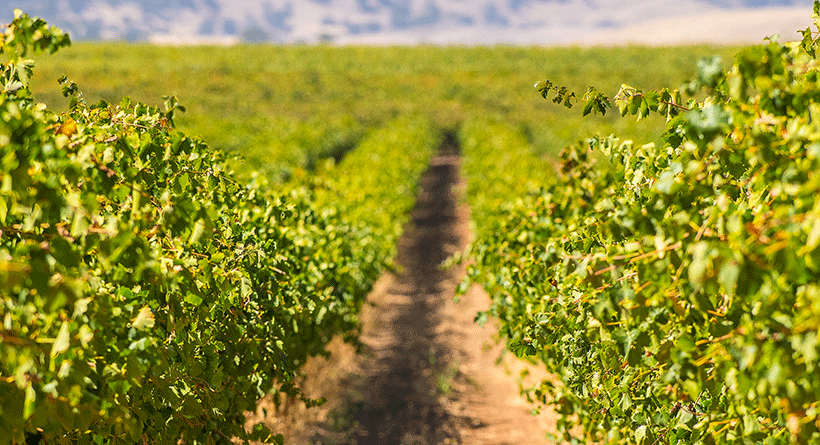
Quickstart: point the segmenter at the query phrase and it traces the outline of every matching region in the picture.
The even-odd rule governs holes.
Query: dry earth
[[[544,410],[539,416],[531,414],[532,407],[519,395],[519,381],[527,385],[543,373],[509,355],[502,357],[503,348],[493,337],[495,331],[492,326],[479,327],[473,320],[477,312],[489,307],[489,296],[475,286],[464,296],[454,299],[454,290],[464,273],[463,268],[440,269],[440,263],[454,253],[464,249],[469,241],[469,210],[459,199],[465,185],[460,177],[458,149],[453,143],[445,143],[423,177],[418,201],[412,213],[412,219],[399,243],[398,272],[385,274],[377,283],[363,312],[363,353],[357,355],[351,346],[335,341],[331,345],[331,359],[315,359],[308,363],[303,388],[307,395],[317,397],[324,395],[329,401],[321,407],[307,409],[299,402],[285,400],[277,410],[270,400],[263,401],[257,413],[274,430],[285,434],[287,443],[300,444],[414,445],[419,444],[547,444],[545,432],[555,428],[555,415]],[[520,380],[520,371],[526,367],[532,368],[529,380]]]

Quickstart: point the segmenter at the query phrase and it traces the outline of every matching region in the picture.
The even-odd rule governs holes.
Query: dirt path
[[[306,367],[307,379],[304,389],[309,396],[326,396],[329,402],[319,408],[306,409],[298,403],[285,403],[276,417],[271,403],[261,404],[259,414],[265,416],[273,429],[285,433],[288,443],[303,444],[409,445],[422,444],[545,444],[545,430],[554,430],[554,417],[550,412],[535,416],[530,414],[531,407],[518,394],[518,376],[524,365],[511,356],[497,363],[502,348],[493,341],[493,326],[479,327],[473,320],[477,312],[489,307],[489,297],[476,286],[455,302],[454,289],[463,275],[463,268],[439,269],[440,263],[457,251],[463,250],[469,241],[469,209],[459,201],[464,185],[459,174],[458,147],[447,141],[422,178],[421,190],[409,224],[399,243],[398,264],[401,270],[383,276],[376,285],[362,314],[364,352],[358,355],[349,346],[333,342],[331,360],[312,360]],[[533,368],[532,375],[541,375]]]

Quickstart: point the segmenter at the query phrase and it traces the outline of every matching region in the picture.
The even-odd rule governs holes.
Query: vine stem
[[[664,101],[658,101],[659,103],[674,107],[675,108],[686,111],[691,111],[691,108],[674,102]],[[628,97],[623,97],[617,96],[612,99],[614,100],[627,100],[631,97],[645,97],[644,93],[636,93]]]

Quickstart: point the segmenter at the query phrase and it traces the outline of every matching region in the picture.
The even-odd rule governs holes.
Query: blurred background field
[[[55,110],[65,109],[69,101],[61,96],[56,79],[63,74],[78,84],[87,103],[103,100],[116,104],[124,96],[151,104],[161,104],[163,95],[175,95],[188,110],[175,120],[182,130],[201,137],[213,147],[241,155],[244,160],[235,164],[240,172],[259,170],[275,180],[287,178],[295,167],[309,171],[320,158],[339,157],[369,130],[401,114],[428,114],[439,127],[449,132],[470,116],[483,115],[518,125],[539,153],[548,155],[595,133],[614,133],[641,143],[658,141],[664,122],[656,117],[636,124],[634,118],[620,118],[615,111],[592,119],[581,119],[580,109],[569,111],[544,101],[532,86],[544,77],[582,94],[590,85],[610,96],[617,92],[621,82],[643,89],[680,86],[694,75],[698,59],[718,54],[728,64],[739,47],[701,45],[664,47],[630,46],[604,48],[489,46],[308,46],[304,45],[156,46],[145,44],[82,42],[51,56],[39,56],[33,88],[37,98]]]

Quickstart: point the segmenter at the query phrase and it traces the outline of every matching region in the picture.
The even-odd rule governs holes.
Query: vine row
[[[401,118],[365,136],[358,148],[337,165],[323,164],[320,173],[272,190],[261,177],[243,184],[227,169],[225,155],[174,129],[174,117],[182,109],[175,97],[166,97],[164,109],[124,99],[118,104],[86,104],[75,83],[61,79],[71,109],[59,115],[34,102],[28,87],[33,65],[28,54],[41,50],[54,51],[70,43],[65,33],[17,11],[2,40],[3,63],[0,84],[0,391],[0,442],[21,444],[34,437],[48,443],[232,443],[236,440],[283,443],[283,438],[260,424],[246,430],[244,413],[255,408],[256,400],[273,390],[300,397],[293,380],[308,357],[326,354],[324,347],[335,334],[354,341],[358,327],[357,314],[377,277],[390,263],[399,231],[413,202],[416,182],[441,137],[424,119]]]
[[[568,106],[585,101],[584,114],[615,108],[640,119],[656,112],[668,120],[662,148],[598,135],[562,151],[555,176],[547,162],[531,154],[525,140],[511,128],[486,130],[481,126],[466,127],[463,133],[465,164],[478,231],[469,278],[484,285],[494,297],[489,314],[498,318],[511,350],[519,356],[536,356],[555,377],[526,392],[533,402],[552,405],[560,415],[558,426],[561,439],[571,443],[672,444],[820,443],[820,372],[820,205],[817,198],[820,187],[820,93],[815,32],[807,28],[802,41],[781,44],[773,40],[742,50],[727,70],[717,58],[699,62],[697,78],[678,89],[646,91],[624,85],[612,100],[592,91],[582,98],[545,80],[535,85],[543,96]],[[814,2],[814,24],[820,31],[820,3]]]

